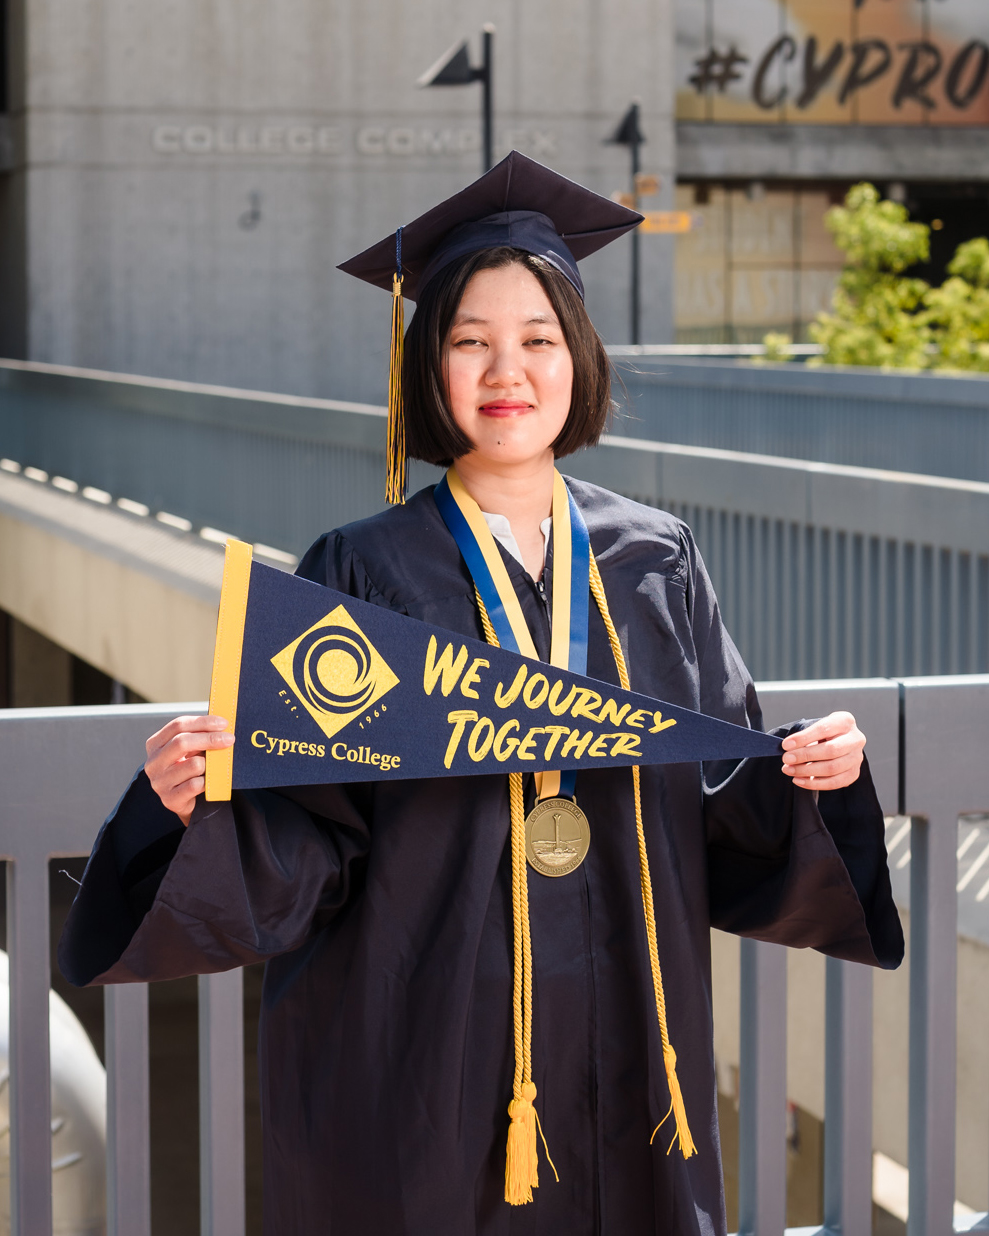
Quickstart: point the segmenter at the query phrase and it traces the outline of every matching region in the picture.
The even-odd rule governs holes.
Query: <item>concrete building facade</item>
[[[930,276],[937,279],[959,240],[989,231],[989,164],[983,152],[989,113],[989,12],[982,0],[557,0],[534,5],[515,0],[422,0],[414,5],[368,0],[178,0],[148,6],[129,0],[7,0],[0,141],[0,355],[299,394],[379,402],[384,393],[388,311],[380,296],[334,270],[337,263],[466,183],[480,171],[479,86],[419,89],[415,80],[448,46],[468,37],[476,64],[482,24],[496,25],[494,76],[496,156],[516,147],[606,194],[630,189],[628,151],[606,143],[633,96],[642,100],[643,169],[660,180],[644,209],[681,208],[693,221],[688,234],[642,236],[643,341],[746,342],[776,328],[799,335],[829,299],[841,261],[823,225],[823,213],[856,179],[871,178],[934,227]],[[607,343],[628,342],[630,241],[624,240],[585,263],[589,309]]]
[[[7,0],[8,58],[11,68],[0,197],[2,353],[41,360],[295,393],[380,401],[386,374],[388,307],[385,297],[335,270],[335,265],[467,183],[481,171],[478,86],[420,90],[415,80],[451,43],[470,36],[475,62],[482,23],[495,25],[496,158],[514,147],[605,193],[628,188],[628,152],[605,143],[634,95],[640,96],[649,165],[673,197],[672,0],[580,0],[574,5],[436,0],[404,5],[375,0],[188,0],[148,6],[128,0]],[[626,338],[629,252],[625,242],[585,263],[589,308],[607,339]],[[643,246],[644,313],[652,335],[670,334],[672,240],[657,235]]]

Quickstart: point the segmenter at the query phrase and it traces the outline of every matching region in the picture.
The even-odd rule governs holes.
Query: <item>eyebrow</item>
[[[489,324],[488,320],[479,317],[475,315],[462,315],[458,314],[453,325],[466,325],[470,324],[485,325]],[[539,324],[543,324],[560,325],[555,316],[546,314],[538,314],[526,320],[522,325]]]

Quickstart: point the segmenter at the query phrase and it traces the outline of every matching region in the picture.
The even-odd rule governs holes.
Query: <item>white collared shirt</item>
[[[481,513],[493,536],[520,564],[524,566],[523,558],[507,517],[499,514],[493,514],[482,511]],[[540,530],[543,536],[543,564],[545,564],[547,550],[552,527],[552,517],[548,517],[540,522]]]

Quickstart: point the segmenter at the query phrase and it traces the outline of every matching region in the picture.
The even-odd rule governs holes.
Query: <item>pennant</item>
[[[407,617],[252,561],[249,546],[231,541],[227,547],[210,706],[228,719],[238,740],[230,751],[207,753],[206,799],[227,800],[232,788],[256,788],[337,782],[566,770],[781,755],[780,739],[599,681]]]

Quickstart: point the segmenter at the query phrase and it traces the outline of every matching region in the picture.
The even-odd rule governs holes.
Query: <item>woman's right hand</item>
[[[166,808],[172,811],[188,826],[197,796],[205,789],[205,751],[228,749],[234,742],[234,735],[226,731],[228,722],[217,715],[177,717],[149,738],[146,743],[147,759],[144,769],[153,788]]]

